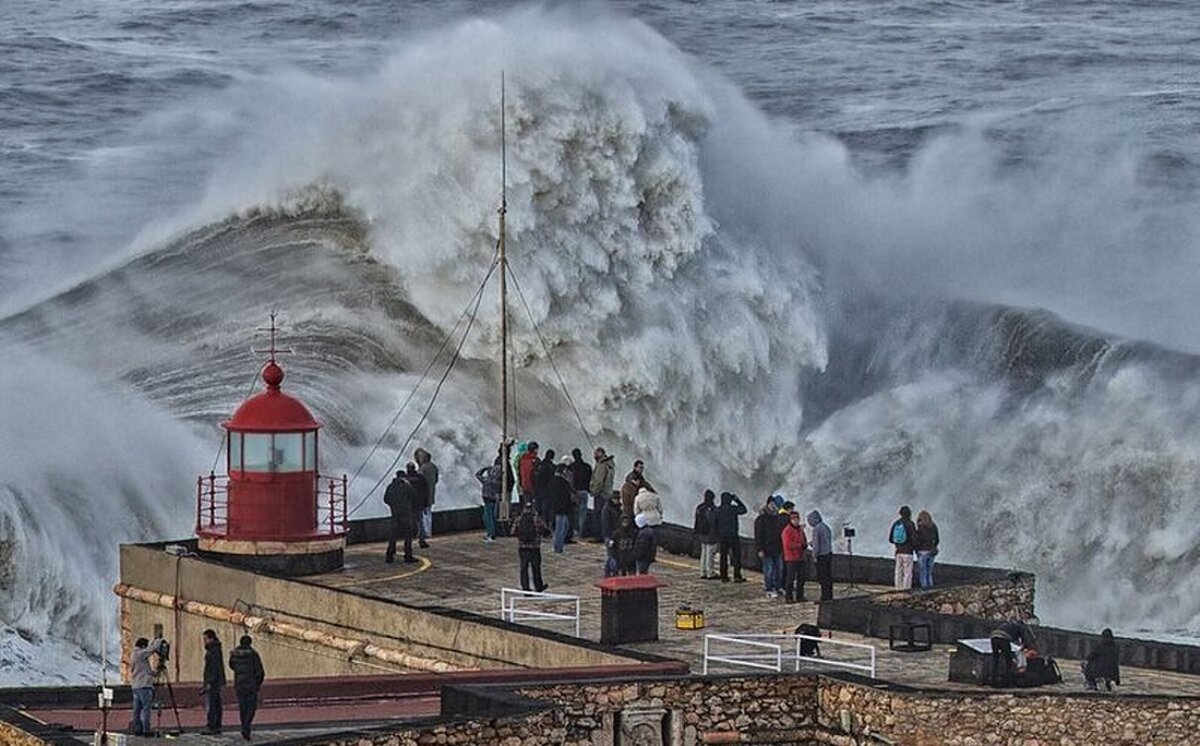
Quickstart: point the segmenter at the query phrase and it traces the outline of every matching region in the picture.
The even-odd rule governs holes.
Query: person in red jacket
[[[538,449],[539,445],[536,441],[532,441],[528,444],[526,452],[521,455],[518,465],[518,486],[522,502],[533,502],[535,493],[535,474],[539,459]]]
[[[792,511],[788,517],[788,523],[782,531],[783,555],[785,570],[784,590],[786,603],[793,603],[806,600],[804,593],[804,585],[806,578],[806,562],[807,538],[798,512]]]

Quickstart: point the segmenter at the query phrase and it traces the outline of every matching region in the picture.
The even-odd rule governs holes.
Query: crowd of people
[[[474,472],[480,487],[485,543],[494,543],[501,528],[501,504],[508,499],[511,516],[507,530],[518,539],[521,587],[528,591],[548,588],[541,573],[541,544],[548,538],[555,554],[565,554],[568,545],[584,539],[606,544],[605,575],[647,574],[657,555],[657,530],[664,520],[661,493],[646,479],[644,462],[637,459],[617,488],[615,460],[603,447],[594,448],[590,463],[579,447],[562,456],[534,441],[501,445],[491,463]],[[822,600],[832,599],[833,532],[816,509],[803,513],[781,495],[768,497],[754,519],[754,548],[761,563],[765,595],[792,603],[806,600],[805,585],[813,565]],[[428,547],[439,472],[427,450],[418,447],[404,471],[398,471],[384,494],[394,521],[384,561],[394,562],[398,543],[403,543],[403,561],[414,562],[413,541]],[[693,532],[700,549],[700,576],[705,579],[742,582],[740,519],[749,509],[734,493],[706,490],[694,514]],[[922,510],[913,523],[909,506],[902,506],[887,536],[895,551],[895,588],[912,588],[915,568],[917,588],[932,589],[934,563],[939,547],[939,531],[929,512]]]

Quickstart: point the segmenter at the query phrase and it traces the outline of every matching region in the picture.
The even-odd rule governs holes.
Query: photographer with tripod
[[[131,687],[133,699],[133,716],[130,727],[133,735],[148,736],[152,734],[150,723],[150,715],[154,698],[154,686],[158,668],[165,665],[165,660],[161,652],[166,645],[166,641],[156,637],[152,642],[141,636],[136,640],[130,656]],[[153,655],[159,655],[158,667],[152,667],[150,659]]]

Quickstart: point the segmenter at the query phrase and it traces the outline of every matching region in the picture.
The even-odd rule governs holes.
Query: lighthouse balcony
[[[330,477],[312,473],[292,475],[263,475],[242,472],[233,477],[211,474],[197,479],[196,512],[196,533],[199,537],[256,542],[308,543],[344,539],[348,517],[346,476]]]

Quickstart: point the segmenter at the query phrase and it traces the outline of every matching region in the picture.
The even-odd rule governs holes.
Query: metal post
[[[501,88],[502,194],[501,205],[499,209],[499,228],[498,257],[499,264],[501,360],[501,409],[502,433],[500,453],[505,460],[510,460],[505,447],[508,439],[508,361],[507,296],[506,221],[506,145],[505,90],[504,75],[502,71]],[[502,499],[498,518],[506,521],[509,517],[512,486],[509,482],[509,464],[505,463],[502,473]]]
[[[210,511],[210,527],[215,526],[215,473],[210,471],[209,484],[209,497],[210,503],[209,507]],[[227,513],[226,520],[226,530],[228,531],[229,526],[228,511],[228,503],[226,509]]]
[[[196,530],[198,533],[201,526],[202,514],[203,486],[203,477],[199,476],[197,479],[197,491],[196,514]]]

